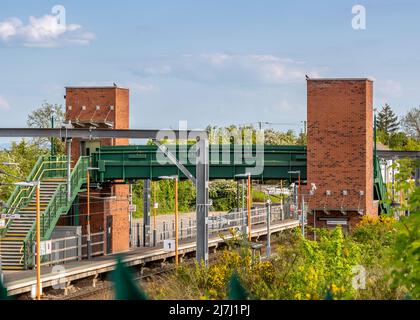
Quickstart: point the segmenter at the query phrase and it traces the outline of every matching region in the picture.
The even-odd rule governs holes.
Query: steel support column
[[[266,217],[267,231],[267,240],[266,255],[267,259],[269,259],[271,255],[271,201],[267,201],[266,206],[267,213]]]
[[[197,150],[196,179],[197,183],[196,210],[197,231],[196,246],[196,258],[199,263],[203,261],[206,266],[208,265],[208,221],[209,199],[209,144],[207,139],[200,139],[197,143]]]
[[[144,180],[143,197],[143,246],[150,246],[151,242],[150,235],[151,214],[150,216],[151,206],[151,180]]]
[[[67,148],[67,200],[70,201],[71,197],[71,152],[72,138],[71,140],[70,138],[66,140]]]

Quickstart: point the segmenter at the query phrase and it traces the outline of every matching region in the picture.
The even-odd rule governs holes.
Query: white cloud
[[[143,93],[147,92],[151,92],[157,90],[157,89],[154,85],[148,84],[130,83],[127,87],[131,90]]]
[[[6,99],[4,99],[0,94],[0,110],[8,110],[10,109],[10,105]]]
[[[50,15],[45,15],[38,18],[31,16],[29,18],[28,24],[24,24],[19,18],[13,17],[0,22],[0,41],[7,45],[12,46],[39,47],[56,47],[68,45],[84,45],[88,44],[95,39],[95,35],[92,33],[84,31],[82,26],[77,24],[60,24],[58,21],[56,16]]]
[[[401,84],[397,81],[387,79],[389,80],[379,81],[378,82],[378,91],[386,98],[396,98],[401,97],[403,89]]]
[[[179,58],[168,61],[158,61],[157,63],[143,67],[138,73],[142,76],[176,77],[188,80],[200,82],[213,82],[217,83],[226,81],[236,83],[276,84],[301,82],[305,81],[305,74],[315,77],[319,77],[319,70],[307,66],[304,62],[272,55],[246,54],[248,55],[219,53],[206,54],[196,55],[184,55]]]

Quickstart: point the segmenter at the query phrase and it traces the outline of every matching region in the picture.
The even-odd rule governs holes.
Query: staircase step
[[[2,257],[7,256],[16,252],[20,254],[20,253],[22,246],[1,246],[2,252]]]
[[[7,248],[14,249],[11,251],[16,250],[20,250],[22,248],[23,244],[24,243],[20,243],[18,244],[3,244],[2,243],[1,248],[9,247]],[[8,252],[1,252],[2,256],[4,256],[8,254]]]
[[[15,271],[24,270],[24,266],[21,264],[17,266],[10,266],[4,265],[3,268],[4,270]]]
[[[36,221],[37,200],[34,194],[31,199],[24,198],[13,205],[17,206],[19,202],[22,207],[18,209],[10,210],[20,214],[20,219],[9,220],[9,228],[4,238],[0,238],[0,253],[2,256],[2,266],[4,270],[22,270],[24,269],[22,248],[26,242],[23,242]],[[61,186],[67,182],[65,178],[60,177],[58,178],[49,178],[41,181],[40,188],[40,204],[41,214],[44,214],[51,200]]]

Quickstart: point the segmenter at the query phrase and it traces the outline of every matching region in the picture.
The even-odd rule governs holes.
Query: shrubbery
[[[299,230],[283,234],[275,246],[275,253],[270,260],[260,261],[252,256],[250,249],[245,246],[232,250],[232,244],[221,255],[217,262],[206,268],[200,265],[190,266],[183,265],[174,273],[148,286],[151,296],[155,298],[174,299],[226,299],[228,295],[228,281],[235,272],[252,299],[316,299],[325,299],[329,294],[334,299],[392,299],[419,298],[420,261],[419,226],[418,214],[414,213],[411,217],[398,222],[391,217],[371,218],[364,218],[350,236],[344,235],[340,227],[332,230],[317,230],[318,241],[301,238]],[[366,271],[365,288],[354,287],[354,278],[360,270]]]

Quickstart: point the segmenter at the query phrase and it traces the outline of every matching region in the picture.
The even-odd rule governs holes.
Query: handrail
[[[27,196],[21,197],[20,198],[18,204],[11,207],[12,208],[9,208],[14,210],[8,213],[11,214],[15,214],[17,210],[24,206],[24,205],[29,203],[33,198],[35,191],[35,187],[31,187],[23,190],[25,191],[30,190],[30,192]],[[44,169],[38,179],[41,179],[44,174],[45,173],[53,171],[65,171],[68,169],[64,168],[59,168],[55,169]],[[26,199],[26,203],[22,201]]]
[[[17,186],[11,196],[10,196],[6,206],[2,211],[7,211],[7,208],[10,208],[12,205],[12,201],[14,202],[19,192],[21,192],[23,188],[19,186]],[[35,173],[35,171],[41,164],[43,160],[44,156],[40,156],[37,161],[30,173],[27,177],[27,181],[31,181]]]
[[[52,157],[40,157],[37,162],[36,166],[32,169],[31,173],[28,177],[28,181],[41,180],[45,173],[56,171],[64,171],[68,169],[59,167],[47,169],[42,169],[47,165],[55,164],[53,165],[66,164],[68,161],[63,161],[59,159],[64,159],[64,157],[55,157],[58,159],[55,161],[41,161],[44,159],[52,160]],[[10,214],[15,214],[17,210],[26,205],[32,200],[35,194],[35,187],[20,189],[19,193],[15,197],[11,205],[9,204],[7,209],[6,209],[5,213]],[[5,228],[0,230],[0,236],[4,236],[7,232],[10,226],[11,220],[12,219],[8,219]],[[16,190],[20,188],[19,186]],[[16,200],[18,202],[16,205]]]
[[[11,196],[10,196],[5,208],[2,211],[2,213],[8,213],[8,209],[13,208],[15,201],[20,198],[20,195],[24,192],[26,192],[30,189],[26,187],[16,186]],[[35,174],[38,169],[42,164],[42,163],[45,158],[45,156],[40,156],[35,164],[33,168],[27,177],[26,181],[32,181]],[[3,237],[7,232],[10,226],[11,219],[7,220],[6,225],[3,229],[0,229],[0,237]]]
[[[43,169],[40,174],[40,170],[47,164],[53,164],[66,163],[66,161],[42,161],[41,165],[37,163],[37,166],[33,169],[31,173],[28,177],[27,181],[33,181],[40,180],[44,173],[50,171],[61,171],[66,170],[65,168],[45,169]],[[12,204],[8,204],[9,211],[6,213],[10,213],[10,210],[14,210],[11,213],[11,214],[15,213],[17,209],[19,209],[21,205],[22,199],[32,199],[32,197],[34,193],[35,187],[30,188],[21,189],[18,194],[14,199]],[[30,193],[26,196],[20,198],[20,194],[23,192],[29,191],[30,189]],[[34,175],[33,172],[35,171],[36,167],[38,167],[38,169]],[[19,198],[19,202],[16,206],[15,203]],[[40,160],[42,160],[42,156]]]
[[[70,199],[67,199],[67,187],[66,183],[60,184],[49,202],[47,207],[41,216],[41,239],[45,240],[49,239],[56,224],[61,215],[66,214],[70,208],[75,198],[81,189],[82,185],[86,183],[87,173],[90,157],[81,157],[72,171],[70,179],[71,189],[71,195]],[[24,252],[23,258],[25,262],[25,265],[29,265],[31,255],[25,250],[26,245],[34,241],[35,237],[35,231],[36,223],[34,223],[26,236],[21,248]]]
[[[28,181],[41,180],[45,173],[57,171],[64,171],[68,169],[64,168],[55,167],[57,168],[44,169],[40,171],[44,166],[53,164],[56,165],[61,164],[65,164],[68,162],[59,160],[55,161],[42,161],[42,159],[51,159],[51,157],[40,157],[36,165],[28,177]],[[17,210],[26,205],[32,200],[35,194],[35,187],[24,188],[20,190],[10,206],[6,209],[5,213],[10,214],[15,214]],[[11,220],[12,219],[8,219],[5,228],[0,230],[0,236],[4,236],[7,232],[10,226]],[[57,159],[61,159],[65,157],[57,157]],[[16,200],[19,203],[15,204]]]

